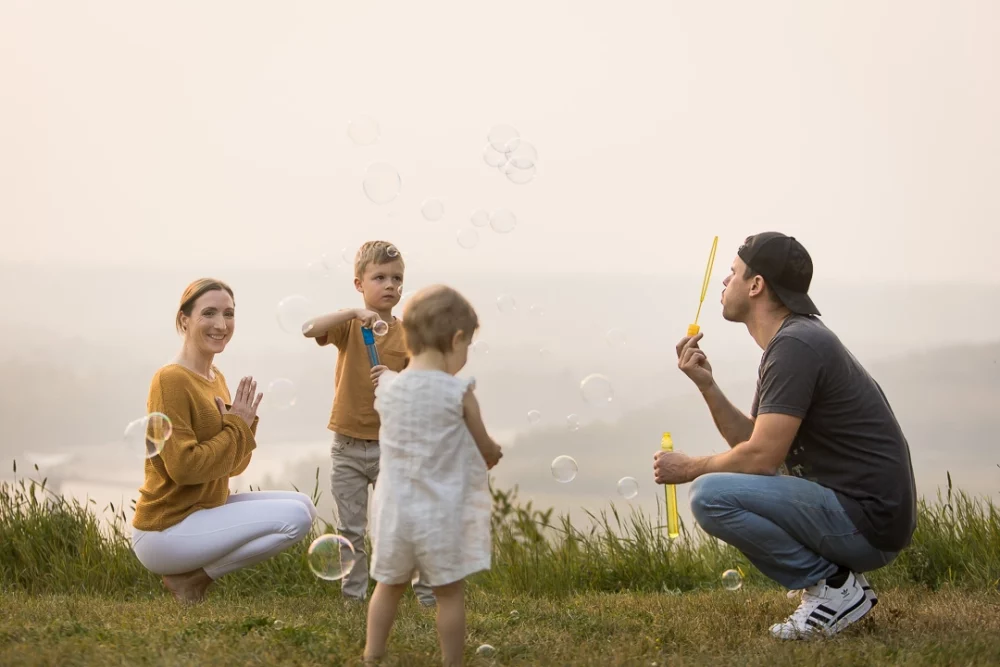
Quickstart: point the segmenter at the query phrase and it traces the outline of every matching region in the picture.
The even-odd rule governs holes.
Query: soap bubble
[[[552,461],[551,468],[553,477],[560,483],[567,483],[572,481],[576,477],[578,470],[577,462],[571,456],[562,455],[557,457]]]
[[[278,630],[284,629],[285,625],[285,624],[282,620],[278,619],[273,622],[273,627]]]
[[[579,430],[580,426],[579,417],[575,414],[571,414],[566,417],[567,427],[570,431],[575,431]]]
[[[344,263],[349,266],[353,266],[356,254],[356,250],[352,250],[348,247],[344,247],[341,251],[341,258]]]
[[[124,440],[130,452],[135,456],[142,456],[146,458],[153,458],[161,453],[166,442],[172,434],[172,422],[166,414],[154,412],[128,423],[124,432]]]
[[[513,313],[516,309],[516,303],[513,297],[508,295],[502,295],[497,298],[497,308],[502,313]]]
[[[268,399],[267,404],[273,405],[278,409],[283,410],[294,406],[297,400],[294,383],[290,379],[282,378],[278,378],[269,383],[266,395]]]
[[[424,218],[429,221],[436,221],[442,218],[444,214],[444,206],[442,201],[433,197],[424,201],[421,208],[421,212]]]
[[[534,304],[529,307],[529,315],[537,317],[542,317],[544,314],[544,310],[539,304]]]
[[[519,138],[516,138],[509,141],[506,145],[504,151],[506,155],[508,164],[514,169],[523,170],[534,169],[538,157],[536,148],[530,143]]]
[[[508,180],[515,184],[527,184],[533,180],[537,173],[537,169],[535,165],[523,168],[514,167],[512,162],[507,162],[499,169],[504,173]]]
[[[488,140],[490,145],[497,151],[501,153],[506,153],[509,145],[513,144],[512,140],[517,140],[520,136],[518,131],[514,127],[504,124],[500,124],[492,127],[488,133]]]
[[[310,569],[316,577],[329,581],[341,580],[349,574],[356,560],[356,553],[354,547],[348,539],[340,535],[332,534],[325,534],[314,540],[308,549],[307,560]]]
[[[473,343],[469,348],[472,352],[476,354],[485,355],[489,353],[489,348],[488,344],[481,340]]]
[[[489,167],[500,168],[507,162],[507,156],[502,150],[498,150],[488,143],[483,147],[483,160]]]
[[[370,145],[376,142],[380,134],[380,130],[377,122],[372,118],[366,116],[362,116],[349,122],[348,127],[348,135],[355,144],[360,145]]]
[[[510,619],[516,620],[519,618],[519,614],[518,610],[512,610],[509,615]]]
[[[313,316],[313,308],[309,299],[300,295],[292,295],[280,300],[277,309],[277,315],[279,326],[287,333],[302,335],[304,324]]]
[[[310,262],[306,267],[306,272],[309,277],[314,280],[321,281],[328,279],[330,276],[329,269],[330,267],[328,262],[324,257],[318,260]]]
[[[372,331],[375,335],[379,336],[383,336],[387,334],[389,329],[389,325],[383,320],[379,319],[380,320],[376,320],[372,326]]]
[[[591,405],[599,405],[606,404],[612,401],[613,397],[613,391],[610,380],[602,374],[592,374],[581,380],[581,390],[584,400]]]
[[[478,227],[484,227],[488,225],[490,220],[490,216],[489,212],[483,209],[478,209],[472,213],[470,220],[473,226]]]
[[[386,253],[388,257],[394,259],[399,257],[400,253],[398,249],[393,245],[389,245],[386,249]]]
[[[396,198],[401,188],[401,179],[397,170],[386,162],[377,162],[368,166],[363,183],[363,188],[366,195],[374,204],[386,204]]]
[[[606,335],[606,339],[609,345],[614,348],[624,347],[626,342],[626,335],[623,329],[615,327],[609,330]]]
[[[537,410],[529,410],[527,414],[528,423],[533,425],[539,423],[541,417],[541,413]]]
[[[490,225],[493,230],[499,233],[508,233],[514,230],[517,222],[516,217],[512,212],[507,209],[495,209],[490,215]]]
[[[626,499],[632,499],[636,497],[639,489],[637,480],[634,477],[622,477],[618,482],[617,487],[619,495]]]
[[[726,590],[735,591],[741,588],[743,581],[742,575],[736,569],[729,569],[722,573],[722,580],[723,586]]]
[[[496,649],[492,646],[488,644],[484,644],[479,646],[476,650],[476,655],[487,657],[491,657],[495,655]]]
[[[476,246],[479,240],[479,234],[474,228],[464,228],[459,230],[456,236],[457,242],[459,246],[466,249],[470,249]]]

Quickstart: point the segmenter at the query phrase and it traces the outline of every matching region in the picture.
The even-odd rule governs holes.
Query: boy
[[[349,575],[342,582],[342,594],[350,600],[364,601],[368,587],[368,555],[364,547],[370,484],[374,486],[379,472],[379,417],[374,408],[374,386],[383,370],[399,372],[406,367],[407,357],[401,321],[392,316],[392,309],[400,300],[405,264],[396,247],[384,241],[368,241],[357,252],[354,265],[354,287],[363,297],[364,308],[342,310],[313,319],[303,327],[303,334],[321,346],[333,344],[338,350],[335,374],[335,393],[329,429],[333,432],[331,486],[337,514],[337,531],[353,543],[356,553],[356,561]],[[388,332],[375,338],[380,364],[372,368],[360,328],[373,326],[378,319],[388,324]],[[414,579],[414,590],[422,606],[432,606],[436,603],[430,588]]]

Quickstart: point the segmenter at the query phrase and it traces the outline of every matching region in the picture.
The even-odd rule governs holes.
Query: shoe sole
[[[859,604],[848,610],[825,632],[829,635],[837,634],[852,624],[862,619],[870,612],[874,605],[866,596],[863,596]]]

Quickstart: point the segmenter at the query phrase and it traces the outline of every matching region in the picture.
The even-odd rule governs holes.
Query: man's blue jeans
[[[772,476],[729,473],[710,473],[695,480],[690,491],[692,511],[699,525],[709,534],[737,548],[764,574],[789,589],[806,588],[836,573],[841,565],[859,574],[883,567],[896,558],[897,552],[884,552],[871,546],[857,529],[832,491],[816,483],[798,477],[783,475]]]

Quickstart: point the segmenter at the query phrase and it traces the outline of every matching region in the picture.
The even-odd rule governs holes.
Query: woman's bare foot
[[[165,586],[178,601],[185,604],[195,604],[204,600],[206,591],[213,581],[207,574],[203,568],[195,571],[174,575],[163,575],[162,579]]]

